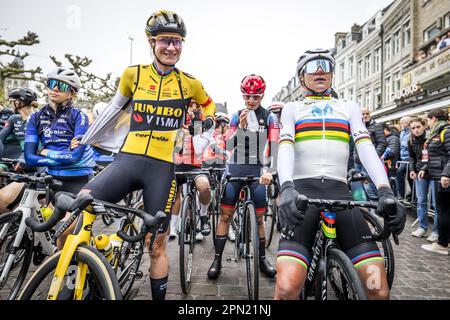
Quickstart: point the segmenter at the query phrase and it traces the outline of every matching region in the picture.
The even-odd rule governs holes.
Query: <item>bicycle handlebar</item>
[[[298,195],[296,201],[296,205],[299,211],[305,212],[309,204],[311,204],[321,208],[336,210],[337,209],[349,209],[357,207],[362,208],[368,208],[377,209],[379,203],[371,201],[360,201],[338,200],[314,199],[310,199],[303,195]],[[396,216],[393,215],[394,209],[394,205],[396,208],[396,204],[394,200],[387,200],[389,201],[386,205],[386,213],[387,213],[383,227],[383,229],[380,233],[376,233],[372,234],[372,241],[383,241],[389,238],[391,232],[389,229],[388,222]],[[283,237],[291,238],[294,234],[295,226],[290,228],[286,228],[282,231]],[[394,242],[398,245],[399,243],[398,236],[394,234],[393,235]]]
[[[55,196],[55,205],[53,211],[53,213],[48,220],[42,223],[37,220],[33,217],[30,217],[25,220],[26,225],[30,227],[33,231],[38,232],[44,232],[49,230],[55,226],[59,221],[63,219],[68,211],[73,212],[73,216],[77,215],[86,207],[93,202],[93,197],[85,193],[81,194],[76,198],[74,198],[73,194],[64,192],[58,192]]]
[[[128,235],[122,230],[117,232],[117,235],[126,241],[132,243],[140,241],[144,239],[146,235],[150,230],[150,229],[163,223],[164,219],[167,217],[165,213],[161,211],[158,211],[155,216],[151,216],[151,215],[141,210],[135,209],[140,212],[138,214],[134,213],[143,219],[143,225],[141,229],[140,233],[135,236]],[[145,215],[140,215],[142,212]],[[152,247],[152,244],[149,246]]]
[[[96,200],[96,203],[101,204],[108,208],[116,209],[122,211],[128,212],[137,216],[143,220],[143,225],[140,232],[135,236],[131,236],[122,231],[118,231],[116,234],[124,240],[131,243],[140,241],[145,237],[149,230],[163,223],[165,218],[167,217],[165,213],[161,211],[159,211],[153,216],[146,212],[142,210],[135,208],[130,208],[121,206],[117,204],[104,201],[100,200]]]
[[[0,172],[0,177],[3,177],[8,179],[9,181],[14,182],[34,184],[44,184],[55,190],[61,188],[62,184],[61,182],[55,179],[50,175],[40,176],[26,175],[10,172]]]

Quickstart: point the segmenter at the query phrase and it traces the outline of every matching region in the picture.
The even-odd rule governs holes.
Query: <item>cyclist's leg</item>
[[[279,300],[294,300],[299,299],[300,293],[305,283],[307,272],[311,259],[311,249],[314,243],[315,233],[316,235],[319,219],[319,210],[312,205],[305,214],[305,218],[303,224],[295,228],[293,238],[289,240],[280,238],[277,256],[276,267],[277,274],[276,281],[274,299]]]
[[[275,269],[269,262],[266,258],[266,242],[265,235],[264,216],[266,209],[266,186],[255,182],[252,187],[253,191],[253,197],[252,199],[255,205],[255,209],[257,218],[259,233],[259,262],[260,270],[269,277],[274,277],[276,273]]]
[[[0,190],[0,213],[4,213],[13,210],[19,203],[26,187],[24,183],[12,182]]]
[[[197,176],[195,180],[195,185],[198,191],[198,195],[200,211],[201,230],[202,236],[208,236],[211,230],[208,217],[208,207],[211,200],[211,190],[209,180],[205,175]]]
[[[389,290],[383,258],[376,243],[372,241],[367,240],[372,235],[369,228],[360,209],[354,208],[355,209],[344,211],[340,211],[336,216],[337,240],[341,248],[349,257],[357,270],[363,285],[366,289],[369,300],[389,299]],[[339,232],[339,230],[345,230],[345,232]]]
[[[152,159],[147,160],[144,170],[150,174],[141,175],[141,181],[144,185],[143,191],[144,207],[146,212],[153,215],[159,211],[163,211],[167,216],[158,233],[153,249],[150,253],[149,251],[151,263],[149,270],[152,295],[153,300],[165,300],[169,269],[169,263],[166,248],[166,238],[171,218],[171,210],[176,197],[177,185],[174,174],[174,164]],[[152,234],[148,234],[146,238],[146,245],[149,245]]]

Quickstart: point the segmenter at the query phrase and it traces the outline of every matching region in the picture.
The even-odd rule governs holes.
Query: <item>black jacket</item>
[[[424,132],[422,136],[418,137],[413,136],[411,132],[411,138],[408,140],[409,162],[409,170],[418,173],[421,171],[425,164],[425,163],[422,162],[422,152],[424,144],[426,140],[426,132]]]
[[[397,131],[393,131],[392,133],[387,136],[386,137],[387,142],[390,149],[390,150],[389,154],[385,157],[385,160],[391,160],[394,166],[399,159],[400,155],[400,141],[399,134]]]
[[[446,125],[440,128],[437,133],[433,135],[426,141],[429,159],[423,168],[431,179],[439,179],[443,176],[450,177],[450,126]]]
[[[384,129],[382,125],[381,124],[377,124],[372,118],[369,123],[365,123],[368,130],[370,134],[372,142],[374,145],[378,155],[381,157],[383,154],[387,146],[387,142],[386,138],[384,134]],[[355,147],[354,151],[354,155],[355,163],[361,164],[361,162],[357,153],[357,149]]]

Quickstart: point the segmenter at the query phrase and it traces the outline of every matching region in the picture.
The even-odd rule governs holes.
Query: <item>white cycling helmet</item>
[[[217,112],[215,115],[215,120],[218,124],[222,122],[227,124],[227,126],[230,122],[230,118],[229,115],[223,112]]]
[[[59,67],[57,67],[51,71],[48,75],[47,78],[49,79],[53,79],[61,81],[68,84],[77,92],[78,92],[81,87],[81,81],[79,77],[75,72],[75,71],[69,68]]]
[[[97,119],[103,112],[106,108],[108,104],[104,102],[99,102],[95,104],[92,111],[95,119]]]
[[[331,52],[329,50],[325,49],[317,49],[313,50],[308,50],[298,59],[296,71],[299,75],[307,62],[318,59],[324,59],[329,60],[332,64],[334,69],[336,63],[335,59]]]

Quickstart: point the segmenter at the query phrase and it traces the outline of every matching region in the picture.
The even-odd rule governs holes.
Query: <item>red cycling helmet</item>
[[[253,74],[247,76],[242,80],[241,85],[241,92],[245,94],[263,94],[266,88],[266,85],[264,80],[261,76]]]

